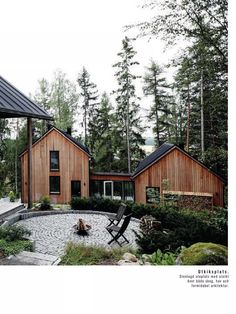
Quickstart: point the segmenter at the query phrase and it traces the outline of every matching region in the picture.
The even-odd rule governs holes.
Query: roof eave
[[[54,118],[48,115],[43,115],[20,112],[20,111],[17,112],[13,110],[3,109],[5,108],[0,108],[0,117],[5,118],[13,118],[22,117],[39,119],[48,120],[54,120]]]

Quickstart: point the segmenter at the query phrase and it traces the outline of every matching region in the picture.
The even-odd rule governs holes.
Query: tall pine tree
[[[116,129],[116,134],[115,138],[116,142],[116,151],[118,160],[117,164],[117,168],[120,171],[128,171],[129,173],[134,170],[138,161],[144,157],[144,153],[139,146],[144,144],[144,139],[142,138],[143,128],[140,123],[140,117],[138,116],[139,110],[139,105],[138,103],[139,99],[136,95],[136,93],[134,81],[139,77],[133,73],[133,68],[139,63],[134,60],[136,53],[132,45],[132,40],[126,37],[122,42],[122,50],[118,54],[120,61],[113,65],[116,69],[115,75],[118,83],[118,88],[114,92],[117,105],[115,117]]]
[[[79,85],[80,89],[80,95],[82,98],[83,121],[84,133],[84,139],[85,145],[88,145],[90,149],[92,154],[94,153],[94,137],[96,137],[96,128],[95,117],[97,116],[98,104],[98,92],[96,84],[95,84],[90,80],[90,76],[87,70],[86,70],[84,66],[81,72],[78,77],[77,81]]]
[[[169,120],[171,112],[172,99],[168,91],[169,87],[166,81],[165,77],[163,77],[163,71],[157,63],[152,60],[150,64],[147,68],[147,72],[145,74],[143,79],[144,81],[143,91],[145,96],[150,96],[152,99],[152,105],[148,116],[148,120],[154,123],[153,133],[154,133],[156,147],[158,147],[164,142],[170,140],[171,135],[170,130],[171,124],[170,126]]]
[[[108,95],[105,93],[103,93],[101,99],[96,119],[96,135],[97,137],[95,141],[95,148],[94,157],[95,161],[94,170],[98,171],[111,172],[113,171],[114,155],[114,115],[112,112],[112,106],[109,99]]]

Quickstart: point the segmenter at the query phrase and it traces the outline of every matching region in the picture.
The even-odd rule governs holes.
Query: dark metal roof
[[[88,154],[91,156],[90,152],[87,146],[84,145],[75,139],[70,135],[64,131],[59,129],[54,126],[53,127],[53,128],[58,130],[60,132],[65,136],[77,146],[81,148],[83,150]]]
[[[133,172],[133,177],[137,176],[138,174],[148,167],[153,163],[159,159],[171,149],[175,146],[174,144],[166,143],[165,143],[161,145],[161,146],[148,156],[139,163],[134,173]]]
[[[22,93],[2,77],[0,75],[0,118],[24,117],[29,117],[33,118],[49,120],[54,120],[46,111],[41,108]]]

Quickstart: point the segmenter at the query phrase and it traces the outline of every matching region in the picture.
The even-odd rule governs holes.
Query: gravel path
[[[105,228],[108,224],[108,220],[105,215],[97,214],[58,214],[54,215],[40,216],[22,220],[16,223],[16,225],[22,225],[31,231],[31,239],[36,241],[35,244],[35,251],[37,252],[59,256],[63,254],[66,244],[70,241],[81,244],[101,246],[109,248],[112,247],[118,247],[118,244],[113,242],[111,246],[106,243],[112,238]],[[74,232],[73,225],[76,224],[79,218],[81,218],[92,227],[89,231],[89,236],[79,236]],[[129,246],[136,247],[134,230],[138,231],[139,222],[131,221],[125,233],[126,238],[130,241]]]

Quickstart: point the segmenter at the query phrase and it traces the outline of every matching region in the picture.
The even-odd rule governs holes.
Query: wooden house
[[[89,162],[90,154],[88,149],[69,134],[55,127],[52,127],[38,140],[32,145],[32,195],[33,201],[38,201],[42,195],[49,195],[53,203],[65,203],[70,202],[72,196],[89,197]],[[22,201],[26,203],[28,199],[27,188],[28,190],[28,170],[27,166],[28,160],[28,151],[26,150],[20,155],[21,159]]]
[[[176,145],[165,143],[142,161],[139,164],[132,177],[135,187],[135,201],[138,203],[148,203],[157,202],[162,196],[167,195],[181,196],[183,198],[197,198],[208,199],[212,205],[224,206],[224,181],[216,174]]]
[[[177,197],[183,201],[189,200],[190,205],[192,202],[192,198],[203,200],[203,205],[210,207],[213,205],[223,206],[224,201],[223,198],[224,182],[220,177],[176,145],[165,143],[139,163],[138,167],[133,174],[121,173],[90,173],[89,168],[89,164],[90,154],[88,148],[77,141],[69,134],[55,127],[53,127],[32,145],[32,168],[33,174],[32,187],[33,201],[38,201],[42,195],[49,195],[53,203],[68,203],[73,196],[86,197],[92,196],[109,198],[113,199],[134,201],[138,203],[159,203],[163,197]],[[27,171],[28,155],[27,150],[21,154],[22,177],[22,201],[27,203],[28,177]]]

